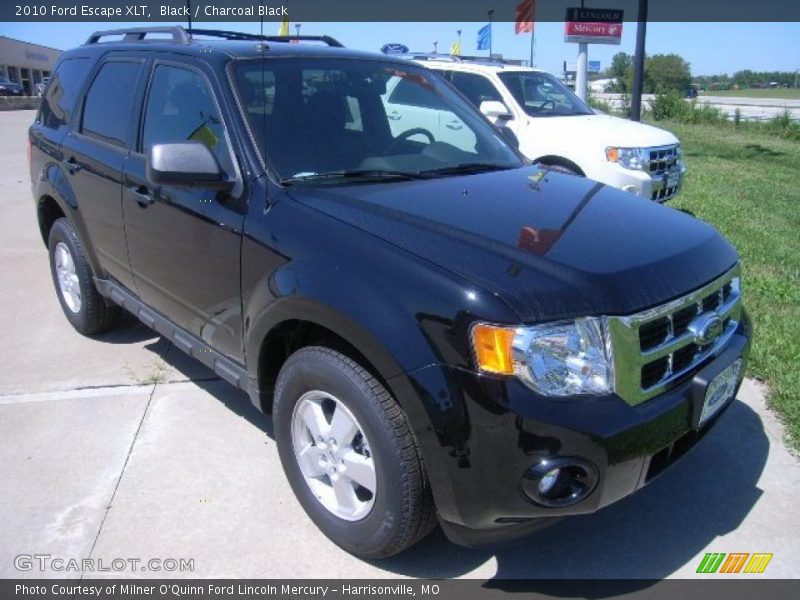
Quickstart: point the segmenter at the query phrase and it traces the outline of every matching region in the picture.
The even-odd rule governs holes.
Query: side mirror
[[[503,125],[499,127],[499,129],[503,136],[509,144],[513,146],[517,150],[519,150],[520,144],[519,140],[515,133],[508,127]]]
[[[204,188],[225,191],[233,188],[234,182],[227,180],[215,156],[207,146],[199,142],[190,142],[157,144],[151,147],[146,161],[147,179],[154,184]]]
[[[508,121],[512,119],[512,115],[503,102],[497,101],[483,101],[480,105],[480,112],[494,122],[501,121]]]

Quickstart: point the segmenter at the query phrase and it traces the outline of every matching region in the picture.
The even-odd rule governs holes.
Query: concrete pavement
[[[640,492],[596,514],[564,520],[526,540],[498,551],[472,550],[451,545],[438,530],[417,547],[399,557],[379,562],[363,562],[338,549],[313,526],[294,498],[280,467],[269,420],[252,408],[247,398],[131,318],[116,331],[91,340],[74,333],[62,316],[49,275],[46,252],[39,237],[30,193],[25,155],[25,131],[33,112],[0,112],[0,164],[5,165],[0,175],[0,326],[5,344],[0,348],[0,552],[0,577],[80,577],[78,572],[16,570],[13,559],[20,555],[48,554],[52,557],[102,559],[107,566],[117,559],[193,559],[194,571],[150,572],[125,566],[124,574],[133,576],[346,578],[373,577],[691,577],[705,552],[774,552],[765,577],[799,577],[800,523],[796,518],[796,496],[800,489],[800,462],[783,447],[781,426],[766,408],[762,388],[748,380],[737,401],[691,455]]]

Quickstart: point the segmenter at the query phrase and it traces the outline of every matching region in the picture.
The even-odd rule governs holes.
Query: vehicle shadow
[[[272,438],[274,437],[271,418],[258,410],[252,403],[248,394],[225,381],[210,369],[192,357],[178,349],[167,339],[156,333],[152,335],[153,342],[144,346],[149,350],[157,354],[164,363],[182,375],[186,381],[190,381],[198,387],[212,396],[232,412]],[[179,383],[182,381],[166,381],[162,384]],[[138,325],[148,330],[143,324]]]
[[[581,596],[601,598],[631,591],[668,576],[685,565],[718,537],[735,530],[743,521],[762,495],[758,482],[767,460],[770,443],[759,416],[746,404],[738,400],[721,417],[715,427],[688,455],[642,490],[594,514],[566,518],[521,540],[498,549],[469,549],[450,543],[439,527],[420,544],[397,556],[379,561],[367,561],[375,567],[399,575],[428,578],[450,578],[466,575],[494,557],[497,565],[495,577],[486,585],[496,589],[504,589],[503,579],[545,580],[550,579],[625,579],[619,585],[594,587],[591,593],[581,588]],[[207,369],[208,377],[195,377],[200,363],[173,348],[164,358],[166,362],[241,417],[272,438],[272,421],[253,406],[245,393],[222,381]],[[571,593],[569,587],[549,586],[546,581],[526,581],[526,589],[555,595]]]
[[[154,340],[156,345],[147,347],[157,353],[163,353],[169,345],[169,341],[153,330],[149,328],[140,321],[128,311],[122,310],[118,320],[111,330],[92,336],[93,339],[99,342],[113,344],[127,344],[143,342],[149,340]]]
[[[461,548],[448,542],[439,529],[421,544],[402,555],[374,564],[391,572],[418,577],[447,578],[467,574],[493,556],[498,566],[494,580],[567,578],[572,579],[610,578],[631,579],[660,579],[670,575],[691,560],[718,537],[734,530],[740,525],[763,493],[757,486],[769,453],[769,442],[758,415],[746,404],[736,401],[720,419],[715,428],[681,461],[639,492],[595,514],[566,518],[516,543],[494,551]],[[603,587],[595,597],[603,597],[602,589],[613,595],[627,590]],[[560,587],[550,588],[543,583],[542,592],[557,593]],[[496,580],[490,587],[503,589],[502,583]]]

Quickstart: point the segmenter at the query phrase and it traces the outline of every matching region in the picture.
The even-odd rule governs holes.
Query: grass
[[[800,450],[800,141],[777,138],[764,132],[709,125],[691,125],[660,121],[658,125],[672,131],[681,139],[689,172],[682,194],[670,204],[674,207],[686,209],[718,228],[737,248],[742,259],[744,301],[754,323],[754,339],[748,375],[766,382],[769,388],[769,402],[785,423],[790,445]]]
[[[750,89],[728,90],[712,90],[700,92],[702,96],[719,96],[749,98],[780,99],[800,99],[800,88],[768,88],[766,89]]]

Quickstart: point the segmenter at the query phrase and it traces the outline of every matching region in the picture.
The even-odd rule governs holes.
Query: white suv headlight
[[[515,375],[534,391],[543,395],[559,397],[586,394],[607,394],[613,390],[613,357],[610,345],[606,340],[603,322],[600,318],[582,318],[571,322],[512,328],[477,323],[472,329],[472,341],[479,370],[489,373]]]
[[[645,163],[645,158],[643,149],[639,148],[630,148],[606,147],[606,157],[608,161],[615,162],[628,169],[635,170],[642,170]]]

